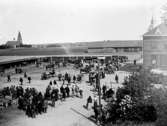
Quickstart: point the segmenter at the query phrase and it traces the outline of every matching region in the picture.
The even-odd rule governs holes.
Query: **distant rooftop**
[[[91,47],[142,47],[142,40],[110,40],[106,41],[101,41],[87,42],[82,42],[78,43],[78,45],[81,45]],[[77,45],[77,43],[75,44]]]
[[[14,41],[8,41],[7,40],[6,45],[12,46],[19,45],[21,44],[17,41],[13,40]]]

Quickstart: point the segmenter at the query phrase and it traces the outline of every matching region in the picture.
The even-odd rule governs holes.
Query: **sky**
[[[0,0],[0,44],[4,44],[9,40],[13,40],[13,38],[17,38],[18,31],[20,31],[22,35],[23,43],[28,44],[43,44],[52,43],[75,42],[87,42],[92,41],[115,40],[137,40],[142,39],[142,35],[146,32],[150,23],[150,21],[153,15],[156,25],[160,23],[161,11],[162,5],[166,3],[166,0]]]

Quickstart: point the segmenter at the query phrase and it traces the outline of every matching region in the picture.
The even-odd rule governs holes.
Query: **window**
[[[160,65],[164,65],[162,66],[167,65],[167,55],[160,55]]]
[[[157,63],[157,56],[155,55],[151,55],[151,63],[152,65],[156,65]]]

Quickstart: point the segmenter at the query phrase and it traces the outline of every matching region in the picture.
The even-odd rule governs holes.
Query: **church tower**
[[[21,44],[20,45],[24,44],[22,42],[21,32],[20,34],[20,32],[18,33],[17,42]]]

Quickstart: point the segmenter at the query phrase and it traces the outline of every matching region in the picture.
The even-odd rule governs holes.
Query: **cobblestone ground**
[[[37,117],[32,119],[33,118],[28,118],[24,113],[16,108],[16,106],[11,107],[4,110],[0,111],[0,125],[5,126],[87,126],[95,126],[96,124],[88,118],[94,114],[92,109],[91,108],[87,110],[82,106],[86,104],[86,100],[89,95],[94,96],[91,90],[94,89],[86,82],[88,79],[88,75],[85,74],[83,77],[83,81],[78,85],[83,89],[83,98],[77,98],[77,97],[65,99],[67,100],[62,102],[60,101],[56,102],[55,108],[51,107],[48,107],[48,109],[47,113],[41,115],[37,115]],[[27,80],[24,80],[23,88],[30,87],[34,87],[40,91],[44,92],[46,88],[50,81],[51,80],[57,79],[56,77],[48,79],[49,80],[40,80],[40,78],[42,71],[45,71],[41,68],[42,69],[33,69],[33,67],[29,68],[27,68],[28,70],[27,74],[32,76],[32,82],[30,85]],[[106,78],[101,80],[101,85],[105,84],[109,87],[113,87],[114,90],[123,85],[120,84],[124,81],[124,77],[128,75],[128,73],[120,71],[117,71],[116,74],[118,74],[119,78],[119,84],[116,84],[114,80],[115,74],[110,75],[106,75]],[[19,77],[23,76],[23,74],[17,74],[19,75],[14,75],[10,78],[12,78],[12,82],[9,82],[11,83],[6,82],[6,78],[2,77],[0,83],[0,88],[2,88],[6,86],[15,85],[19,85],[18,81]],[[58,72],[64,73],[66,72],[70,73],[72,75],[76,74],[75,75],[79,73],[79,71],[71,67],[66,67],[68,68],[63,68],[55,71]],[[60,86],[63,82],[59,82]]]

